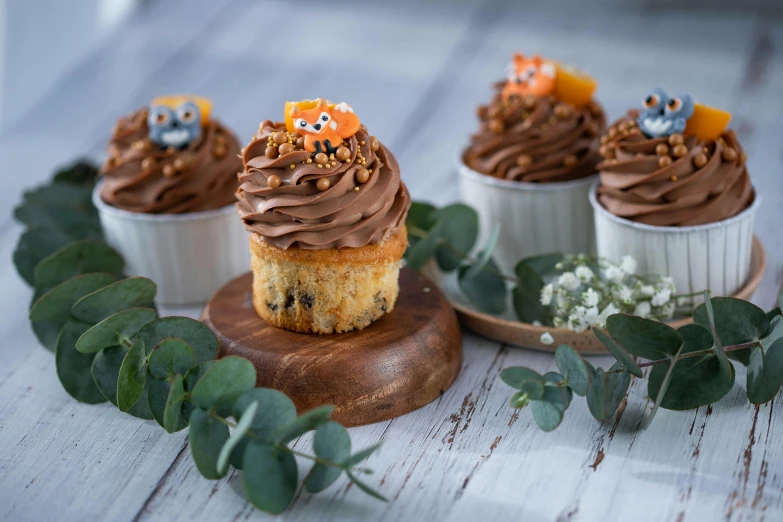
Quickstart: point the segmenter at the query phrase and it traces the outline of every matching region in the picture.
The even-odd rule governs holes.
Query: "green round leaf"
[[[272,435],[274,441],[280,443],[286,443],[316,428],[329,420],[335,407],[330,405],[324,405],[313,409],[277,429]]]
[[[258,402],[261,406],[252,421],[251,427],[261,441],[273,442],[272,435],[278,429],[295,421],[297,417],[295,405],[288,396],[277,390],[266,388],[253,388],[243,393],[234,401],[233,414],[235,418],[239,418],[252,402]]]
[[[742,344],[758,340],[765,336],[769,329],[769,321],[764,311],[756,306],[744,300],[727,297],[718,297],[710,299],[714,313],[715,325],[717,337],[723,346]],[[702,304],[695,309],[693,316],[695,323],[703,326],[709,330],[711,328],[706,306]],[[750,349],[727,352],[729,357],[747,365],[750,357]]]
[[[563,254],[557,253],[550,254],[544,254],[528,257],[520,261],[515,270],[519,274],[519,267],[524,264],[527,268],[531,269],[542,278],[554,272],[556,265],[564,259]]]
[[[507,303],[507,292],[505,282],[494,260],[490,259],[482,270],[471,277],[466,277],[470,267],[465,265],[459,267],[458,278],[460,289],[474,306],[483,312],[495,315],[500,314],[505,310]]]
[[[531,324],[538,321],[544,324],[550,324],[551,320],[549,308],[541,304],[540,299],[541,293],[544,283],[539,274],[524,262],[520,262],[515,269],[518,281],[518,285],[513,289],[512,296],[514,309],[518,319],[525,323]]]
[[[638,377],[643,377],[643,373],[640,367],[637,365],[632,356],[617,344],[608,335],[598,328],[592,328],[592,331],[599,340],[623,367],[632,374]]]
[[[89,325],[73,321],[68,321],[61,331],[56,344],[55,356],[57,375],[64,388],[72,397],[81,402],[92,404],[105,403],[106,399],[97,387],[92,377],[91,371],[94,355],[79,353],[76,349],[76,341],[82,333],[88,329]]]
[[[249,501],[257,508],[272,514],[279,514],[285,511],[291,503],[296,492],[298,479],[298,471],[296,461],[292,454],[286,451],[278,449],[270,445],[253,441],[247,445],[244,456],[243,469],[243,480]]]
[[[42,294],[69,279],[84,274],[100,272],[112,274],[117,276],[121,275],[124,267],[124,259],[113,249],[101,241],[85,240],[71,243],[52,254],[40,262],[35,268],[35,285],[36,291]]]
[[[613,314],[607,320],[607,328],[610,335],[622,348],[634,355],[652,360],[667,358],[679,351],[684,341],[678,332],[666,324],[652,320],[624,314]]]
[[[129,342],[130,338],[134,335],[146,324],[155,319],[156,315],[155,310],[147,308],[132,308],[117,313],[100,322],[85,332],[79,339],[76,345],[77,350],[83,353],[95,353],[105,348],[118,345],[124,341]]]
[[[220,473],[217,467],[218,459],[221,449],[229,437],[229,430],[227,426],[210,415],[204,410],[197,408],[191,412],[189,423],[189,438],[193,459],[199,472],[206,478],[212,480],[217,480],[223,477],[225,473]]]
[[[167,380],[158,380],[152,379],[148,381],[148,402],[150,411],[153,417],[162,428],[166,429],[165,418],[166,408],[173,382],[176,381],[176,377],[170,382]],[[182,403],[177,412],[179,419],[177,423],[177,416],[170,418],[171,423],[169,427],[172,433],[183,429],[187,426],[187,422],[182,415]],[[178,378],[182,379],[181,374]],[[184,391],[182,397],[184,400]]]
[[[178,431],[184,428],[185,422],[182,413],[182,409],[183,403],[186,397],[186,393],[184,387],[184,378],[178,373],[171,383],[168,396],[165,405],[163,417],[163,427],[170,433]]]
[[[551,431],[558,427],[563,417],[564,412],[566,408],[566,393],[564,389],[552,386],[545,386],[544,395],[541,400],[535,400],[530,402],[531,409],[535,421],[540,428],[544,431]]]
[[[761,347],[751,348],[747,371],[747,382],[746,387],[749,400],[755,404],[762,404],[770,401],[776,396],[783,382],[783,317],[777,316],[772,320],[767,336],[761,340]]]
[[[115,281],[115,277],[109,274],[97,273],[78,276],[63,282],[39,298],[33,305],[30,312],[30,319],[33,324],[33,328],[40,342],[50,350],[54,350],[59,332],[71,317],[71,307],[82,297]]]
[[[500,376],[504,383],[523,392],[528,399],[539,400],[543,395],[544,382],[542,377],[536,372],[528,368],[522,367],[510,367],[504,369],[500,372]]]
[[[405,254],[406,265],[415,270],[419,270],[434,256],[438,245],[442,238],[442,231],[445,226],[442,222],[438,222],[435,226],[430,229],[425,237],[420,237],[412,235],[410,236],[415,239],[410,245]]]
[[[117,394],[118,406],[120,410],[124,412],[129,410],[140,398],[145,386],[147,374],[147,362],[143,342],[136,341],[127,352],[120,367],[118,377]]]
[[[568,386],[578,395],[585,396],[589,388],[591,377],[586,366],[584,361],[576,351],[568,345],[562,344],[555,350],[555,360],[559,369],[568,382]]]
[[[447,272],[455,269],[462,263],[464,255],[470,253],[478,237],[479,226],[478,215],[476,211],[465,204],[457,203],[442,208],[436,211],[432,217],[435,221],[444,224],[440,234],[449,246],[439,246],[436,251],[436,258],[440,269]]]
[[[156,379],[163,379],[172,378],[177,374],[186,374],[195,364],[195,357],[191,348],[186,342],[180,339],[170,338],[163,341],[151,352],[149,360],[149,366],[150,374]]]
[[[546,386],[552,386],[559,387],[564,391],[565,395],[565,408],[567,409],[569,406],[573,397],[573,391],[567,386],[561,386],[565,379],[562,375],[556,372],[549,372],[545,374],[544,373],[543,377]]]
[[[352,455],[344,461],[345,468],[350,468],[355,465],[363,461],[367,458],[379,448],[383,444],[379,442],[369,447],[359,451]]]
[[[145,277],[131,277],[117,282],[83,297],[73,305],[72,312],[74,316],[87,323],[98,323],[120,311],[137,307],[154,308],[154,298],[156,291],[156,284]]]
[[[249,429],[260,404],[256,401],[249,404],[241,416],[235,428],[231,433],[229,438],[223,446],[218,457],[217,466],[218,473],[224,474],[228,471],[229,461],[229,457],[234,449],[245,436]]]
[[[349,458],[351,453],[351,440],[346,428],[333,420],[320,425],[316,430],[313,441],[313,446],[315,454],[322,459],[339,464]],[[325,489],[337,480],[342,473],[342,469],[322,464],[317,462],[312,468],[305,480],[304,485],[307,491],[313,493],[319,492]]]
[[[195,385],[191,393],[191,401],[197,408],[208,409],[220,402],[234,400],[244,392],[254,388],[256,383],[256,376],[255,367],[248,360],[234,356],[229,356],[216,361],[204,374]]]
[[[188,343],[192,349],[197,363],[214,360],[216,358],[219,345],[214,333],[206,326],[198,321],[185,317],[167,317],[154,320],[143,327],[135,337],[143,341],[147,350],[151,351],[164,340],[170,338],[176,338],[181,339]]]
[[[355,485],[362,491],[372,497],[384,502],[388,502],[388,499],[381,494],[377,491],[366,484],[360,480],[349,470],[345,472],[349,478],[352,482]]]
[[[437,209],[432,205],[428,203],[413,201],[409,209],[406,219],[406,227],[410,229],[415,227],[421,230],[428,231],[434,225],[435,221],[433,218]]]
[[[34,286],[35,282],[34,270],[37,265],[47,257],[77,239],[88,238],[101,239],[101,229],[93,229],[83,235],[74,235],[39,224],[32,224],[20,236],[13,254],[14,265],[20,275],[30,286]]]
[[[116,406],[118,406],[117,399],[117,392],[120,369],[127,351],[122,347],[118,346],[105,349],[95,355],[92,366],[91,371],[94,380],[97,386],[106,399]],[[150,420],[153,418],[149,408],[148,386],[145,385],[141,396],[127,412],[129,414],[136,417]]]
[[[589,389],[586,395],[586,400],[591,414],[600,422],[606,420],[614,414],[628,391],[631,381],[631,377],[626,368],[618,361],[610,368],[610,372],[606,372],[601,368],[594,369]]]
[[[510,406],[515,409],[520,408],[524,408],[529,404],[530,400],[529,396],[526,392],[520,391],[514,394],[510,400]],[[543,386],[541,389],[541,397],[543,397]]]

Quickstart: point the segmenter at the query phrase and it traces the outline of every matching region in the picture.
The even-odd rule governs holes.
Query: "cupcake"
[[[286,122],[264,121],[243,152],[244,170],[239,177],[241,184],[236,194],[238,212],[250,234],[251,266],[253,274],[253,305],[259,316],[274,326],[295,332],[327,334],[362,329],[393,309],[399,292],[398,276],[402,257],[407,246],[407,235],[404,223],[410,203],[409,193],[401,180],[399,167],[393,155],[374,137],[369,134],[352,109],[345,103],[335,104],[319,99],[286,104]]]
[[[734,132],[727,129],[731,114],[693,102],[690,95],[669,96],[661,89],[654,89],[644,98],[642,108],[629,110],[626,115],[612,124],[601,140],[600,181],[590,195],[596,214],[598,254],[616,260],[629,253],[639,261],[638,273],[659,273],[672,275],[679,293],[691,293],[709,289],[716,295],[731,295],[744,285],[749,275],[754,216],[758,203],[746,166],[747,157]]]
[[[185,304],[205,302],[222,284],[245,271],[248,256],[245,232],[234,217],[234,194],[239,184],[237,175],[243,166],[239,158],[240,146],[234,134],[211,116],[211,103],[207,99],[190,96],[155,98],[152,104],[120,119],[110,138],[107,158],[101,170],[102,178],[92,198],[98,209],[106,240],[124,256],[129,274],[149,277],[158,284],[158,301],[168,304]]]
[[[606,126],[603,110],[592,98],[596,85],[593,80],[538,56],[529,59],[517,53],[508,68],[506,79],[495,84],[495,92],[489,104],[478,108],[479,128],[459,157],[461,199],[478,210],[482,237],[487,237],[496,222],[501,228],[495,256],[501,265],[510,270],[521,258],[549,252],[584,253],[594,251],[593,218],[587,195],[595,176],[600,136]]]

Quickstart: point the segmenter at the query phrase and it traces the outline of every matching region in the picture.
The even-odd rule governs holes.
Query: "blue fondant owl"
[[[201,123],[202,116],[199,107],[192,101],[184,101],[175,108],[160,104],[152,104],[148,116],[149,140],[164,148],[172,147],[178,149],[183,149],[200,137],[202,124]]]
[[[683,132],[686,126],[687,119],[691,117],[694,111],[694,103],[690,95],[685,94],[670,98],[661,88],[655,88],[644,98],[644,108],[637,118],[638,127],[650,138],[660,137]]]

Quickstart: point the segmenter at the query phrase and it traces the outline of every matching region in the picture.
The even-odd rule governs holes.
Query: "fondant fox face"
[[[512,61],[507,68],[507,82],[503,89],[502,94],[505,99],[512,95],[523,96],[528,95],[543,96],[552,94],[555,87],[555,67],[553,63],[545,61],[538,55],[530,59],[525,58],[522,54],[516,53]]]
[[[360,129],[360,121],[352,109],[344,102],[330,108],[328,101],[319,98],[317,105],[313,109],[301,110],[296,104],[291,108],[291,115],[294,120],[294,130],[304,136],[304,149],[311,152],[322,152],[333,153],[343,140],[353,135]]]

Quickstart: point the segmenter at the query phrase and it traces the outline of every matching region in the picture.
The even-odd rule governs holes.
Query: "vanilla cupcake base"
[[[253,275],[253,305],[258,315],[272,325],[295,332],[324,334],[345,332],[366,327],[384,314],[393,311],[399,292],[399,273],[402,257],[407,246],[407,231],[403,228],[393,236],[377,244],[354,248],[311,250],[297,248],[281,249],[264,242],[258,234],[250,234],[251,268]]]

